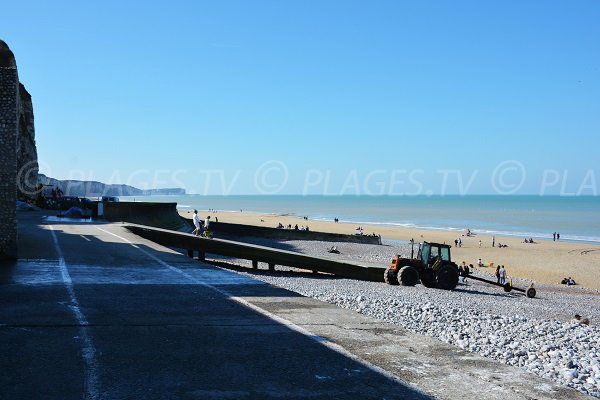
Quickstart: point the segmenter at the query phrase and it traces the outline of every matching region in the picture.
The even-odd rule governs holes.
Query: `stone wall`
[[[16,146],[18,130],[18,100],[19,82],[15,59],[13,54],[5,42],[0,41],[0,259],[11,259],[17,257],[17,235],[16,214],[17,184],[16,180],[17,172],[17,157]]]

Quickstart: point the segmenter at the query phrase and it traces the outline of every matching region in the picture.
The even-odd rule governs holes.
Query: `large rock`
[[[36,194],[36,188],[38,181],[38,160],[35,139],[34,114],[31,96],[25,88],[20,82],[19,87],[18,116],[18,130],[16,147],[17,157],[17,197],[21,200],[25,201],[30,200],[35,200]]]

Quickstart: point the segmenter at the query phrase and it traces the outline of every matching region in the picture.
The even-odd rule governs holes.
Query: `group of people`
[[[564,284],[568,286],[575,285],[576,285],[576,283],[573,278],[569,276],[568,278],[563,278],[561,282],[561,284]]]
[[[455,240],[455,247],[462,247],[462,239],[460,238],[456,239]]]
[[[496,268],[495,274],[497,279],[497,283],[503,285],[506,283],[506,276],[507,276],[505,267],[503,266],[505,265],[498,265]]]
[[[307,226],[301,225],[299,228],[298,224],[296,224],[293,226],[290,224],[286,225],[288,226],[282,224],[280,221],[277,226],[278,229],[298,230],[305,231],[310,231],[309,227]]]
[[[532,239],[534,238],[528,238],[530,239],[525,238],[523,243],[530,243],[532,244],[537,243]]]
[[[210,237],[209,224],[210,226],[210,216],[207,216],[205,220],[203,222],[198,215],[198,211],[194,209],[193,222],[195,229],[191,233],[197,236],[201,235],[205,237]]]
[[[558,232],[554,232],[553,235],[553,241],[557,241],[560,240],[560,233]]]

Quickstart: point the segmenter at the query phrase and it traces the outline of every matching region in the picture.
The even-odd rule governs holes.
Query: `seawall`
[[[179,215],[176,208],[177,203],[160,203],[138,202],[103,202],[105,220],[113,222],[128,222],[143,225],[183,232],[191,232],[192,229],[187,221]]]

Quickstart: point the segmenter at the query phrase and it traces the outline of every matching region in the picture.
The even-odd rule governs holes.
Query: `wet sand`
[[[365,234],[375,233],[381,235],[383,240],[396,240],[407,241],[412,238],[416,241],[444,242],[452,245],[452,258],[458,263],[464,260],[469,264],[476,265],[479,258],[487,265],[491,263],[495,266],[499,264],[504,265],[509,276],[532,280],[536,282],[554,284],[559,283],[563,278],[571,276],[579,286],[596,289],[600,289],[600,245],[594,244],[568,242],[548,240],[537,240],[535,244],[523,243],[524,238],[496,236],[494,248],[492,245],[493,237],[479,234],[469,237],[464,233],[365,224],[361,225]],[[210,214],[213,221],[216,216],[220,222],[225,222],[270,227],[275,227],[280,223],[284,225],[308,225],[312,231],[355,234],[357,225],[342,222],[307,220],[297,216],[265,214],[242,212],[226,212],[210,213],[200,210],[199,215],[203,219]],[[192,218],[192,212],[180,211],[181,216]],[[462,240],[462,247],[454,247],[454,241],[459,238]],[[488,267],[479,268],[494,274],[495,267]],[[505,248],[498,248],[499,243],[509,245]]]

